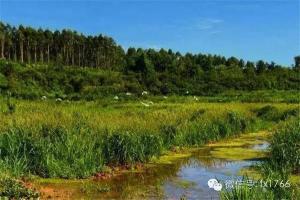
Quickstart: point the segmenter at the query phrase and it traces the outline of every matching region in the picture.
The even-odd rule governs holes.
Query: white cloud
[[[198,20],[193,24],[192,24],[191,28],[197,29],[200,30],[210,30],[216,28],[219,24],[223,23],[223,20],[219,19],[202,19]]]

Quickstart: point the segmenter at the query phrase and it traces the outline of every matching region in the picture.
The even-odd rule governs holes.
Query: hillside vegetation
[[[248,91],[261,90],[300,90],[300,57],[296,55],[294,67],[281,66],[273,62],[269,63],[261,60],[255,62],[247,61],[233,57],[226,58],[220,55],[181,53],[163,49],[157,50],[152,49],[128,48],[126,51],[111,38],[103,35],[93,36],[86,36],[71,30],[53,31],[20,26],[17,28],[0,22],[0,93],[10,91],[13,96],[32,99],[45,95],[63,98],[76,99],[91,99],[128,92],[140,95],[144,90],[154,95],[168,95],[172,94],[179,95],[215,95],[230,90]]]

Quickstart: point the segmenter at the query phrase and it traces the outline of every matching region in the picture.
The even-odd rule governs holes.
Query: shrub
[[[37,198],[39,197],[39,193],[37,191],[27,188],[19,181],[9,178],[4,178],[0,179],[0,199],[2,199],[4,197],[10,199],[26,199]]]

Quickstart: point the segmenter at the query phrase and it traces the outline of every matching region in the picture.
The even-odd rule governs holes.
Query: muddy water
[[[212,178],[223,181],[236,179],[240,177],[240,171],[258,162],[261,158],[265,157],[265,151],[268,146],[267,139],[267,133],[256,133],[244,135],[238,138],[207,145],[197,150],[187,157],[183,156],[175,159],[168,159],[168,155],[163,157],[154,163],[150,164],[141,171],[131,171],[114,176],[110,179],[101,181],[89,180],[80,181],[76,180],[40,180],[36,185],[42,193],[42,198],[69,199],[181,199],[219,199],[219,192],[208,187],[207,181]]]

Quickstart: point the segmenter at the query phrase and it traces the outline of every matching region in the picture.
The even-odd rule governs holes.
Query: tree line
[[[0,22],[1,58],[16,61],[23,63],[44,63],[48,64],[53,63],[60,63],[64,65],[97,67],[108,68],[111,66],[116,66],[120,65],[121,59],[124,55],[123,49],[115,43],[113,39],[109,37],[101,35],[95,36],[87,36],[68,29],[52,31],[51,30],[35,29],[31,27],[25,27],[21,25],[16,27]]]
[[[262,60],[255,62],[247,61],[233,57],[227,58],[219,55],[203,54],[193,54],[189,53],[183,54],[164,49],[156,50],[152,49],[132,48],[125,50],[111,38],[106,36],[101,35],[87,36],[72,30],[66,29],[53,31],[46,29],[27,27],[22,26],[16,27],[0,22],[0,40],[1,48],[0,57],[4,60],[17,62],[25,65],[40,64],[49,66],[52,65],[62,68],[66,66],[72,67],[75,69],[86,69],[95,68],[108,71],[116,72],[122,75],[118,78],[119,83],[113,83],[114,87],[122,85],[124,91],[138,91],[146,89],[156,94],[166,94],[171,93],[182,94],[188,91],[195,94],[210,94],[229,89],[242,90],[275,89],[300,89],[300,56],[295,56],[295,63],[293,67],[288,67],[279,65],[273,62],[269,63]],[[77,76],[76,81],[70,79],[70,85],[76,82],[76,89],[80,84],[83,85],[87,82],[84,77],[81,84]],[[105,78],[110,80],[110,76]]]

